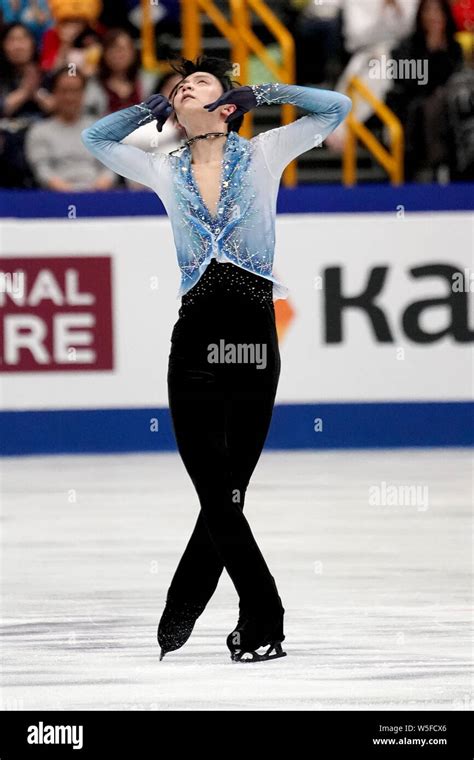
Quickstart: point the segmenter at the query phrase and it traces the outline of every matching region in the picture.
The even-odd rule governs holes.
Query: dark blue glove
[[[251,86],[243,86],[227,91],[215,101],[203,106],[209,111],[213,111],[220,106],[232,104],[237,106],[236,110],[225,119],[225,124],[241,116],[245,113],[257,106],[257,99]]]
[[[174,109],[167,98],[160,94],[153,94],[146,99],[141,105],[146,106],[152,113],[157,122],[156,125],[158,132],[161,132],[164,124]]]

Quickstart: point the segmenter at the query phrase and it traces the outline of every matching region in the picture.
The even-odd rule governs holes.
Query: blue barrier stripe
[[[385,402],[381,403],[327,403],[276,405],[266,445],[267,449],[336,449],[474,446],[474,402]],[[177,451],[169,411],[165,408],[130,409],[58,410],[44,411],[5,411],[0,413],[0,456],[168,451]],[[317,417],[322,420],[322,431],[315,432],[314,421]],[[158,431],[152,432],[153,420],[158,420]]]
[[[474,183],[453,183],[449,185],[405,185],[397,188],[386,184],[363,185],[352,188],[346,188],[340,185],[306,185],[291,189],[280,187],[277,205],[277,213],[351,213],[396,212],[402,205],[406,213],[424,211],[465,211],[474,209]],[[106,217],[159,216],[166,213],[160,199],[152,192],[119,190],[101,193],[57,193],[45,191],[0,190],[0,218],[54,218],[67,219],[72,206],[77,218]]]

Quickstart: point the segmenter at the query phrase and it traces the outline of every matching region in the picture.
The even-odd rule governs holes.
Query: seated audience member
[[[454,181],[474,181],[474,56],[466,66],[452,75],[446,84],[449,139],[449,157],[450,179]]]
[[[379,100],[383,101],[392,83],[384,74],[382,63],[388,59],[391,49],[412,30],[419,0],[346,0],[342,0],[344,46],[350,58],[335,87],[337,91],[345,93],[351,78],[356,75],[376,96]],[[343,150],[347,130],[347,122],[343,122],[326,140],[326,145],[335,150]],[[352,114],[361,122],[366,122],[373,114],[373,108],[369,102],[361,98],[355,98]]]
[[[41,61],[44,70],[48,72],[50,80],[58,68],[70,64],[72,69],[77,68],[86,76],[87,81],[83,104],[83,115],[97,119],[108,113],[107,96],[97,78],[96,74],[102,50],[101,39],[102,27],[96,21],[103,4],[95,0],[51,0],[51,6],[55,21],[55,27],[49,30],[45,37]]]
[[[73,65],[80,69],[85,76],[90,76],[95,73],[100,58],[101,50],[100,38],[101,32],[96,23],[101,9],[101,0],[50,0],[51,11],[56,25],[45,33],[43,40],[41,59],[41,65],[44,70],[53,72],[66,65]]]
[[[126,31],[119,29],[111,29],[104,35],[102,55],[99,67],[98,78],[106,94],[107,100],[107,112],[110,113],[136,104],[142,101],[144,97],[142,88],[139,78],[139,74],[141,62],[133,39]]]
[[[303,85],[321,85],[333,83],[341,72],[342,37],[341,30],[341,12],[342,0],[327,0],[323,3],[319,3],[314,0],[287,0],[286,12],[288,19],[287,23],[295,39],[296,67],[297,82]]]
[[[449,140],[446,104],[447,82],[454,73],[463,67],[463,55],[461,47],[454,38],[456,27],[448,0],[421,0],[417,15],[415,32],[391,52],[395,61],[408,60],[423,61],[426,74],[424,78],[404,76],[401,66],[396,70],[399,76],[394,79],[386,100],[387,104],[399,117],[405,128],[405,159],[406,179],[434,180],[439,168],[449,163]]]
[[[37,52],[34,38],[31,31],[21,23],[14,22],[0,29],[0,183],[2,187],[34,187],[35,183],[25,158],[24,143],[27,129],[35,121],[51,113],[47,92],[42,88],[43,78],[37,59]]]
[[[55,73],[52,90],[55,101],[55,116],[34,124],[28,132],[26,139],[26,155],[39,184],[44,188],[62,191],[93,190],[108,190],[116,184],[116,175],[95,159],[83,145],[80,137],[82,130],[91,124],[92,120],[82,115],[82,103],[85,86],[85,78],[79,71],[71,77],[67,66]]]

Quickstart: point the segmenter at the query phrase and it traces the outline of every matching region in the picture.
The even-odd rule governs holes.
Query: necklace
[[[228,134],[229,133],[219,132],[211,132],[204,134],[198,135],[186,141],[185,144],[187,146],[191,145],[194,141],[199,140],[197,139],[207,138],[211,136],[227,136]]]
[[[184,147],[188,147],[196,140],[210,137],[215,136],[224,136],[228,137],[230,133],[220,132],[211,132],[204,134],[198,135],[185,141],[183,145],[176,149],[170,152],[170,156],[171,155],[178,151],[183,149]]]

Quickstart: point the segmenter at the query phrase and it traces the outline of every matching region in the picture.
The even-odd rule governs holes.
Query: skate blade
[[[266,652],[262,654],[260,654],[255,651],[238,651],[231,654],[231,659],[236,662],[245,663],[250,663],[266,661],[287,656],[287,653],[282,650],[281,644],[277,644],[275,645],[270,645]],[[245,657],[245,655],[251,655],[251,657]],[[275,653],[271,653],[273,649]]]

